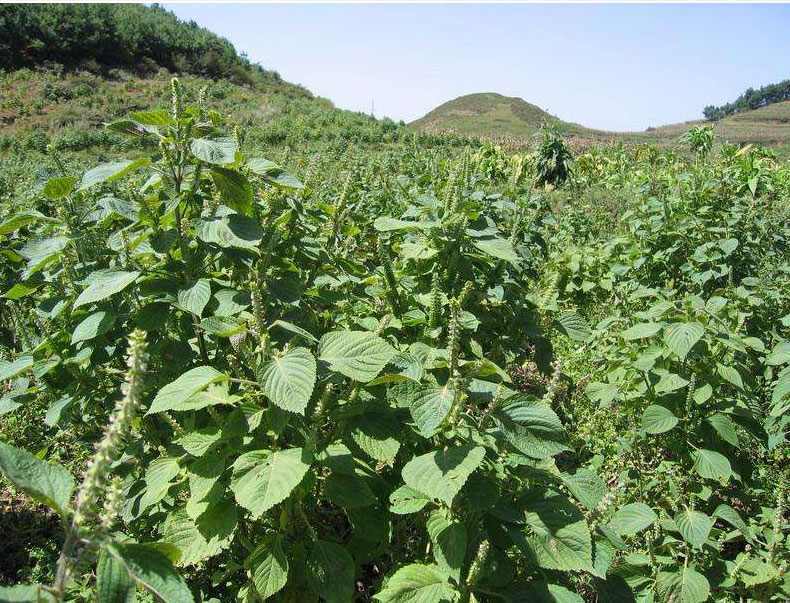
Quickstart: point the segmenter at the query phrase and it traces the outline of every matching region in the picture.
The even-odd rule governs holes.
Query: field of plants
[[[708,127],[694,127],[671,148],[607,146],[574,154],[559,134],[545,128],[531,149],[513,154],[490,143],[414,133],[398,124],[345,113],[295,97],[271,103],[312,111],[307,119],[285,111],[261,128],[261,107],[223,105],[222,82],[201,88],[172,80],[169,96],[78,135],[94,137],[71,146],[41,129],[3,139],[0,173],[0,601],[245,602],[516,603],[786,601],[790,598],[790,527],[787,508],[790,377],[790,164],[764,148],[721,144]],[[141,84],[130,81],[123,93],[140,94]]]

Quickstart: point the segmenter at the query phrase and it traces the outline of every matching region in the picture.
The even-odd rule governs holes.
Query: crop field
[[[722,128],[784,120],[788,101],[727,116],[725,125],[692,123],[655,144],[646,139],[576,146],[556,123],[535,130],[520,148],[336,109],[329,101],[229,56],[235,79],[218,77],[176,55],[174,65],[148,73],[16,64],[0,73],[0,602],[283,603],[634,603],[781,602],[790,600],[790,526],[788,509],[790,396],[790,164],[775,148],[722,138]],[[161,8],[79,8],[132,14],[171,21]],[[475,103],[504,100],[500,95],[474,95]],[[787,142],[784,131],[770,130],[771,142]]]
[[[687,135],[688,150],[597,148],[572,158],[563,140],[548,129],[533,152],[511,155],[490,144],[440,145],[412,137],[363,150],[281,151],[278,164],[256,150],[256,134],[222,118],[207,98],[173,80],[170,108],[131,112],[104,129],[122,142],[91,160],[50,149],[51,177],[3,200],[3,340],[0,465],[3,475],[3,601],[128,600],[201,601],[352,601],[704,601],[785,600],[789,594],[786,509],[788,396],[790,392],[788,166],[757,147],[711,149],[712,131],[699,127]]]

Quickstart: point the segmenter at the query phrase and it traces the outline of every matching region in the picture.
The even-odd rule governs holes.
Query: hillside
[[[41,5],[5,4],[0,9],[0,68],[10,70],[26,67],[46,66],[51,69],[82,70],[105,73],[120,68],[142,75],[155,73],[160,67],[173,71],[252,84],[266,78],[277,80],[279,75],[250,62],[244,55],[237,52],[232,43],[195,23],[182,21],[169,11],[157,5],[84,4]]]
[[[517,97],[509,97],[496,93],[488,92],[465,95],[444,103],[410,125],[421,130],[434,131],[453,131],[463,135],[475,137],[484,137],[497,133],[521,137],[530,137],[545,123],[552,123],[567,131],[583,131],[587,129],[563,121],[536,106]]]
[[[672,144],[687,130],[692,126],[709,123],[703,120],[671,124],[649,129],[643,132],[612,132],[594,129],[564,121],[517,97],[508,97],[495,93],[478,93],[463,96],[444,103],[409,125],[421,131],[440,132],[453,132],[466,136],[506,140],[515,146],[532,144],[530,139],[543,123],[552,123],[569,138],[576,147],[608,142]],[[757,143],[784,151],[790,146],[790,100],[753,110],[740,112],[710,124],[716,132],[717,140],[739,144]]]
[[[661,139],[668,138],[674,140],[690,127],[696,125],[708,124],[713,127],[718,139],[736,143],[757,143],[767,146],[787,149],[790,144],[790,101],[785,101],[753,110],[743,111],[714,122],[709,122],[701,120],[662,126],[649,133]]]

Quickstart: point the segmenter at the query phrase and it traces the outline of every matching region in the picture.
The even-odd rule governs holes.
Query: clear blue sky
[[[345,108],[369,112],[374,101],[376,115],[411,121],[444,101],[469,93],[491,91],[523,98],[559,117],[591,127],[614,130],[642,130],[646,127],[699,118],[704,105],[731,101],[748,86],[758,86],[790,77],[790,5],[347,5],[164,4],[182,19],[193,20],[230,40],[251,59]]]

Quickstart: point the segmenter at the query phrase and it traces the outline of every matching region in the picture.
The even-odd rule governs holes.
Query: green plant
[[[559,186],[569,178],[571,171],[572,153],[557,129],[551,126],[544,126],[541,131],[541,138],[536,151],[536,184]]]
[[[692,151],[699,156],[704,157],[709,153],[712,147],[714,138],[712,126],[698,126],[688,130],[684,136],[683,139]]]
[[[562,139],[546,132],[544,150],[514,157],[493,145],[466,147],[455,137],[402,134],[400,128],[298,99],[281,104],[262,127],[234,87],[215,111],[210,88],[192,96],[174,79],[168,108],[137,111],[109,123],[103,137],[76,147],[48,146],[46,156],[18,150],[3,168],[0,362],[1,468],[6,480],[59,510],[65,534],[60,561],[43,585],[0,587],[0,598],[80,600],[133,598],[140,585],[163,600],[434,601],[648,600],[690,602],[787,599],[786,444],[788,385],[787,165],[756,149],[700,155],[691,163],[675,152],[612,146],[582,154],[567,187],[571,155]],[[85,475],[75,500],[72,473]],[[40,158],[40,171],[31,173],[31,157]]]

